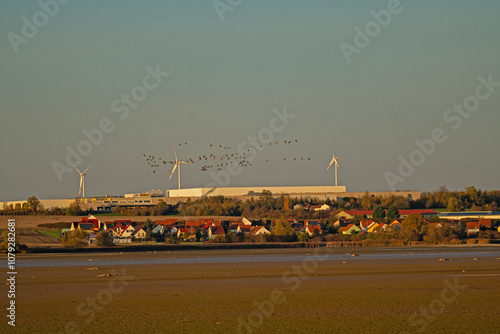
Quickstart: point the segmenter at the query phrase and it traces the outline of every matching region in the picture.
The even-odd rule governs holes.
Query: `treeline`
[[[310,197],[292,198],[288,196],[277,196],[268,191],[263,191],[261,195],[245,201],[221,196],[206,197],[179,203],[174,207],[162,202],[155,206],[133,207],[116,207],[112,209],[114,213],[131,216],[152,216],[178,214],[182,216],[241,216],[264,217],[282,217],[292,219],[322,219],[333,218],[336,213],[341,210],[373,210],[379,207],[386,210],[392,207],[399,209],[430,209],[439,208],[454,212],[467,210],[484,211],[496,211],[500,202],[500,190],[488,191],[479,190],[472,186],[467,188],[463,191],[450,191],[444,186],[433,192],[423,192],[420,199],[415,199],[402,196],[390,196],[386,197],[370,195],[367,191],[362,198],[344,197],[337,202],[328,198],[322,200]],[[87,212],[78,198],[67,208],[45,208],[36,197],[32,196],[23,204],[10,205],[0,210],[0,215],[81,215]],[[326,212],[300,209],[294,210],[295,204],[316,205],[328,204],[333,210]]]
[[[414,202],[414,205],[423,208],[445,208],[451,212],[468,210],[477,211],[494,211],[498,210],[498,203],[500,203],[500,190],[488,191],[481,191],[472,186],[467,188],[463,191],[450,191],[445,187],[441,187],[437,190],[433,192],[423,192],[420,200]]]

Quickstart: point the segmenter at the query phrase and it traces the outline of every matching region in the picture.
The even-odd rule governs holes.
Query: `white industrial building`
[[[293,196],[309,196],[314,197],[318,195],[331,194],[335,194],[344,195],[346,192],[346,186],[296,186],[274,187],[266,187],[262,186],[260,187],[225,187],[203,188],[195,188],[172,190],[167,190],[167,197],[189,197],[220,196],[231,197],[254,196],[258,196],[265,191],[269,191],[274,195],[278,195],[283,194]]]

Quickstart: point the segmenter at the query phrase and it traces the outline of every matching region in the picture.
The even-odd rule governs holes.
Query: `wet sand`
[[[17,276],[17,324],[15,332],[24,333],[237,333],[328,333],[333,332],[356,333],[416,333],[423,328],[426,333],[493,333],[499,331],[494,311],[499,307],[500,283],[500,248],[488,247],[468,247],[455,248],[451,261],[439,261],[443,254],[451,254],[448,247],[396,248],[322,249],[316,254],[314,249],[293,249],[198,251],[110,254],[37,254],[20,256],[17,261],[39,260],[48,263],[61,260],[78,262],[78,266],[20,267]],[[234,260],[210,263],[126,264],[121,265],[119,261],[158,259],[205,259],[210,258],[229,258]],[[276,261],[244,262],[237,260],[247,256],[271,258],[276,255]],[[407,254],[398,258],[377,258],[376,254],[383,255],[389,253]],[[328,251],[343,258],[334,260],[322,256]],[[432,257],[412,256],[416,253],[429,253]],[[282,256],[292,256],[293,260],[281,262]],[[1,293],[6,296],[6,288]]]

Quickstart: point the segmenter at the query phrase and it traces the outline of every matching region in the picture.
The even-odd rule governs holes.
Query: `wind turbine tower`
[[[173,169],[170,175],[169,180],[170,180],[174,173],[177,167],[179,168],[178,173],[178,188],[180,191],[181,187],[181,184],[180,179],[181,181],[180,170],[180,164],[188,164],[188,162],[186,161],[182,161],[178,160],[175,148],[175,145],[173,145],[175,157],[175,164]]]
[[[76,170],[77,170],[80,175],[80,180],[79,195],[79,199],[83,194],[83,198],[85,198],[85,194],[84,179],[87,171],[91,166],[90,164],[87,169],[82,173],[75,165],[73,165]]]
[[[333,146],[333,156],[331,161],[326,170],[328,171],[332,164],[335,163],[335,186],[338,186],[338,166],[339,168],[338,162],[338,158],[340,157],[336,157],[335,154],[334,149],[335,151],[335,143]]]

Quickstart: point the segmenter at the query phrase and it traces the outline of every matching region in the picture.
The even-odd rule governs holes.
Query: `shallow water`
[[[95,261],[89,261],[89,257],[83,257],[80,259],[66,259],[62,258],[58,259],[17,259],[17,266],[22,268],[39,267],[90,266],[90,265],[109,266],[144,265],[173,264],[191,264],[224,263],[232,263],[236,264],[240,263],[265,262],[300,262],[310,258],[314,260],[316,252],[313,249],[308,255],[302,254],[282,254],[278,255],[260,254],[230,256],[232,255],[211,255],[204,257],[197,255],[190,257],[175,258],[169,253],[166,258],[157,258],[162,253],[156,254],[155,258],[146,258],[152,253],[144,253],[144,259],[127,259],[128,254],[116,254],[117,257],[123,256],[124,260],[114,259],[100,259],[96,256]],[[360,253],[359,256],[352,256],[352,253],[345,253],[339,254],[339,249],[329,249],[321,248],[317,254],[318,261],[367,260],[387,260],[443,258],[467,258],[496,257],[500,256],[500,249],[482,250],[465,250],[461,249],[453,250],[429,251],[424,251],[412,249],[404,250],[388,250],[381,253]],[[337,252],[333,254],[328,254],[328,251]]]

